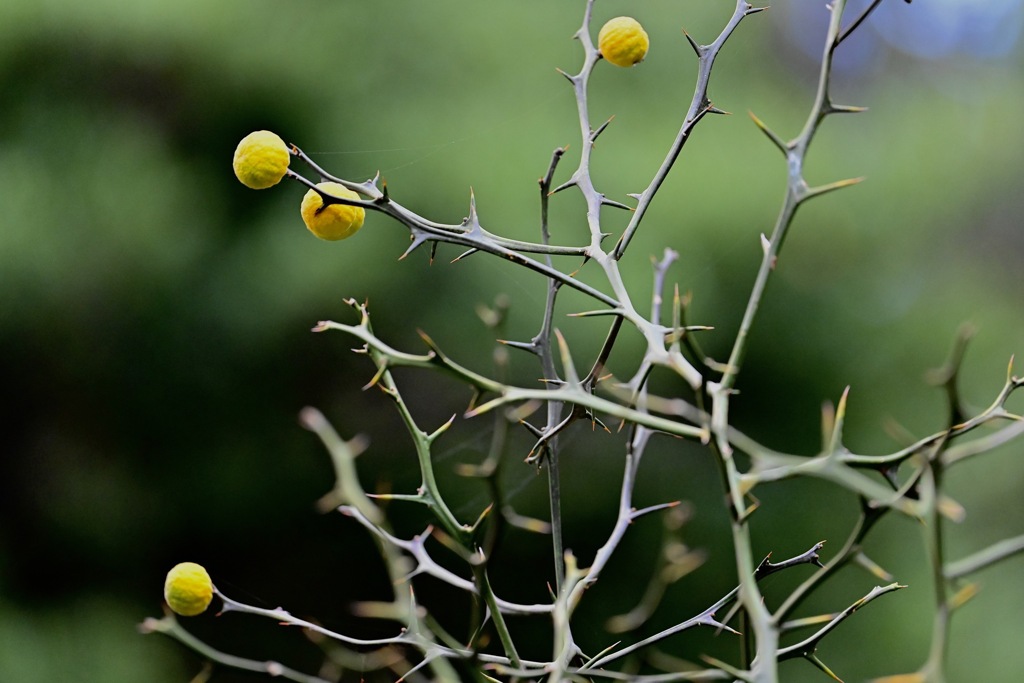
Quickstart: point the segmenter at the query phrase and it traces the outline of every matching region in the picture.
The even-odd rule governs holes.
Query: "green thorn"
[[[755,124],[772,142],[784,155],[788,155],[790,148],[788,144],[786,143],[777,135],[760,119],[751,111],[748,111],[748,114]]]
[[[818,659],[814,653],[808,653],[805,658],[836,682],[843,683],[841,679],[837,676],[819,659]]]
[[[868,107],[845,105],[828,104],[827,113],[860,113],[868,111]]]
[[[833,191],[856,185],[864,181],[866,177],[858,177],[841,180],[831,183],[825,185],[808,188],[803,194],[801,201],[823,195]]]
[[[828,455],[833,456],[837,454],[842,447],[842,435],[845,418],[845,414],[850,387],[848,385],[844,390],[835,413],[832,428],[831,439],[828,448]]]

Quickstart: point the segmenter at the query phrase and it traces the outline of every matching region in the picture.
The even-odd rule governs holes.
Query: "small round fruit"
[[[253,189],[266,189],[275,185],[283,178],[288,168],[291,154],[287,145],[277,134],[262,129],[249,134],[242,139],[235,150],[233,161],[233,167],[236,177],[246,186]]]
[[[649,48],[649,37],[641,25],[634,18],[621,16],[610,20],[600,29],[598,39],[598,46],[602,55],[608,62],[621,67],[630,67],[644,60]]]
[[[173,612],[183,616],[195,616],[205,611],[211,602],[213,594],[213,585],[210,577],[205,568],[198,564],[190,562],[186,562],[175,565],[168,573],[165,581],[164,596],[167,603]]]
[[[332,204],[325,206],[320,194],[311,189],[304,196],[301,204],[300,213],[307,228],[318,238],[330,241],[343,240],[353,235],[362,227],[366,211],[361,207],[339,204]],[[359,195],[339,183],[323,182],[316,186],[327,193],[335,196],[350,199],[360,199]]]

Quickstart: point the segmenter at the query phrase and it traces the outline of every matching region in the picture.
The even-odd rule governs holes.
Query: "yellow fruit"
[[[335,241],[345,239],[353,235],[362,227],[366,211],[361,207],[338,204],[331,204],[325,207],[323,200],[319,193],[311,189],[307,192],[302,201],[300,211],[303,220],[309,230],[320,239]],[[340,184],[332,182],[318,183],[317,187],[329,194],[339,197],[351,199],[360,199],[359,195]]]
[[[284,176],[288,167],[291,155],[288,147],[278,135],[270,131],[260,130],[249,134],[242,139],[235,150],[233,161],[233,167],[236,177],[246,186],[253,189],[265,189],[276,185]]]
[[[611,19],[601,28],[598,38],[598,46],[602,55],[608,62],[621,67],[630,67],[642,61],[645,57],[649,48],[649,37],[640,24],[634,18],[622,16]]]
[[[205,568],[198,564],[190,562],[185,562],[177,565],[168,572],[165,582],[164,591],[165,600],[173,612],[183,616],[195,616],[206,610],[212,600],[213,586],[211,579]]]

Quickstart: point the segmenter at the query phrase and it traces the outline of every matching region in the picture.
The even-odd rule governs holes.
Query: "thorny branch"
[[[428,666],[437,680],[458,681],[454,663],[470,664],[477,680],[495,680],[491,675],[555,681],[600,678],[640,681],[727,680],[776,683],[778,662],[800,657],[836,678],[816,653],[819,643],[860,607],[903,586],[893,582],[875,589],[837,614],[790,619],[794,612],[840,568],[854,563],[888,582],[893,578],[863,553],[863,542],[880,518],[894,510],[923,521],[934,577],[936,616],[932,652],[921,670],[922,680],[941,680],[949,615],[972,594],[963,578],[1024,551],[1024,536],[1003,540],[959,561],[947,562],[942,545],[942,517],[952,507],[941,494],[944,471],[1024,435],[1024,419],[1006,408],[1009,397],[1024,383],[1009,367],[1003,388],[989,407],[969,418],[955,384],[964,350],[960,344],[940,374],[951,401],[949,426],[888,455],[853,454],[843,443],[847,393],[826,417],[823,450],[810,458],[776,451],[745,435],[731,422],[730,407],[760,305],[799,207],[812,198],[859,183],[859,177],[811,187],[802,174],[810,145],[827,116],[864,110],[832,102],[831,89],[834,52],[882,3],[875,0],[844,26],[845,0],[833,0],[814,100],[800,134],[786,141],[752,113],[753,121],[783,155],[789,172],[784,196],[771,236],[760,235],[763,257],[726,363],[716,363],[702,353],[691,333],[710,328],[685,324],[686,298],[674,292],[670,317],[664,309],[668,270],[678,256],[669,248],[653,266],[654,284],[649,316],[636,309],[619,268],[621,259],[690,136],[707,114],[725,114],[709,100],[710,77],[717,57],[745,17],[764,10],[739,0],[717,39],[704,46],[684,32],[698,60],[694,95],[664,158],[642,193],[613,249],[606,251],[602,207],[629,208],[598,190],[591,174],[595,140],[609,131],[611,119],[593,127],[589,101],[589,78],[603,57],[592,39],[593,0],[585,0],[583,21],[575,36],[583,50],[583,63],[576,74],[562,73],[572,86],[579,121],[580,157],[568,180],[553,188],[559,163],[569,147],[555,149],[541,185],[541,242],[506,239],[484,228],[471,193],[468,215],[460,224],[436,223],[393,200],[380,176],[359,183],[332,176],[293,144],[291,153],[320,176],[359,193],[361,200],[334,196],[292,169],[286,175],[321,194],[324,204],[349,204],[388,216],[409,230],[411,243],[404,256],[425,245],[451,244],[465,249],[455,261],[477,253],[491,254],[533,271],[548,281],[539,331],[528,342],[502,342],[537,356],[543,386],[517,386],[461,365],[424,334],[425,354],[395,350],[371,330],[368,306],[348,300],[360,318],[356,324],[320,322],[315,331],[337,330],[360,341],[376,372],[366,386],[377,386],[392,400],[413,442],[422,482],[416,493],[372,496],[364,491],[353,462],[366,447],[364,439],[343,440],[317,410],[305,409],[301,422],[320,437],[332,458],[336,481],[319,508],[339,511],[362,525],[376,542],[394,588],[392,602],[363,605],[361,615],[398,622],[395,636],[359,639],[278,610],[249,606],[218,592],[223,613],[236,612],[268,618],[354,648],[406,648],[419,654],[404,676]],[[717,456],[730,514],[738,586],[701,612],[627,646],[616,643],[589,657],[573,635],[573,617],[588,588],[600,579],[634,521],[648,514],[673,509],[678,500],[637,509],[634,504],[638,470],[652,435],[667,434],[708,445]],[[523,604],[501,599],[489,579],[488,564],[500,541],[489,506],[472,525],[457,520],[435,475],[432,447],[452,422],[428,434],[419,427],[390,372],[399,367],[442,372],[459,380],[471,392],[466,418],[493,412],[498,426],[507,422],[502,410],[512,408],[537,440],[526,461],[547,467],[555,583],[550,602]],[[561,521],[560,435],[578,419],[599,423],[612,417],[628,430],[615,522],[588,567],[581,567],[567,548]],[[820,543],[786,562],[755,561],[749,519],[757,511],[754,488],[794,477],[814,477],[834,483],[860,500],[862,510],[842,549],[822,564]],[[696,625],[740,634],[739,665],[706,658],[706,669],[643,675],[606,667]],[[612,317],[603,346],[582,377],[554,319],[560,288],[571,287],[596,301],[600,308],[577,315]],[[443,631],[416,600],[413,580],[424,575],[472,596],[476,602],[473,635],[461,643]],[[259,662],[220,652],[190,635],[173,617],[146,620],[141,629],[173,637],[214,663],[306,683],[326,682],[274,662]],[[554,194],[576,187],[586,203],[587,245],[553,245],[547,210]],[[505,616],[549,619],[554,631],[548,659],[522,659]],[[606,381],[604,370],[623,328],[637,331],[646,346],[631,378],[619,384]],[[433,514],[433,524],[408,540],[393,533],[378,500],[418,502]],[[819,567],[772,610],[757,583],[772,573],[807,564]],[[657,367],[666,368],[690,388],[691,398],[654,395],[647,382]],[[599,267],[608,293],[581,281],[555,261],[566,257]],[[427,546],[431,538],[463,564],[470,579],[446,567]],[[497,632],[501,655],[483,651],[481,634],[488,623]],[[496,488],[493,460],[501,457],[503,436],[480,476]],[[816,625],[814,634],[785,646],[782,634]],[[524,419],[540,405],[545,409],[541,427]],[[963,437],[1004,421],[1009,423],[971,441]],[[747,456],[750,468],[741,472],[735,453]],[[743,634],[728,625],[738,613]]]

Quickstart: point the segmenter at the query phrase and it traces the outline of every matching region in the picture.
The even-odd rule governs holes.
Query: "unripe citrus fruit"
[[[212,600],[213,590],[212,580],[203,566],[190,562],[185,562],[177,565],[168,572],[165,582],[164,591],[165,600],[173,612],[183,616],[195,616],[206,610]]]
[[[345,239],[353,235],[362,227],[366,211],[361,207],[339,204],[331,204],[325,207],[323,200],[319,193],[311,189],[307,192],[302,201],[300,211],[303,220],[309,230],[320,239],[335,241]],[[340,184],[332,182],[318,183],[317,187],[329,194],[339,197],[351,199],[360,199],[359,195]]]
[[[253,189],[265,189],[276,185],[284,176],[288,167],[291,155],[288,147],[278,135],[270,131],[260,130],[249,134],[242,139],[235,150],[233,161],[233,167],[236,177],[246,186]]]
[[[622,67],[630,67],[642,61],[645,57],[649,48],[649,37],[641,25],[634,18],[622,16],[611,19],[600,29],[598,37],[598,47],[603,57],[612,64]]]

